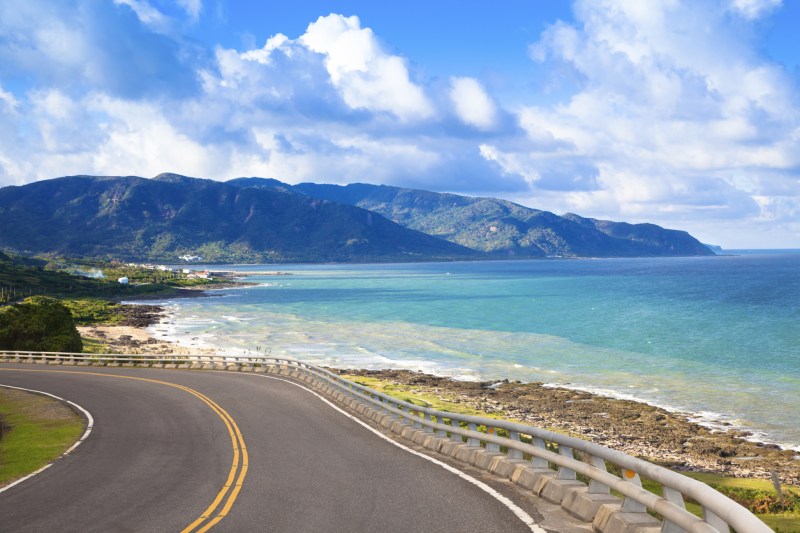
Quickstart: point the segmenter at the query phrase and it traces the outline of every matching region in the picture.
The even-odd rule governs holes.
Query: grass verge
[[[51,398],[12,389],[0,388],[0,416],[5,427],[0,444],[0,488],[39,469],[57,458],[80,438],[84,430],[84,421],[70,408]]]
[[[793,486],[782,486],[783,498],[778,498],[771,481],[760,479],[734,478],[712,473],[683,473],[690,477],[705,483],[751,510],[763,521],[777,533],[800,532],[800,488]],[[771,508],[784,508],[778,512],[758,512],[759,509]]]
[[[461,403],[454,399],[436,395],[423,393],[416,391],[414,386],[371,377],[363,376],[344,375],[342,377],[401,400],[423,407],[460,414],[482,416],[493,418],[503,418],[503,413],[494,413],[488,414],[472,407]]]
[[[106,354],[112,352],[111,347],[109,343],[105,340],[82,336],[83,349],[83,353],[100,354]]]

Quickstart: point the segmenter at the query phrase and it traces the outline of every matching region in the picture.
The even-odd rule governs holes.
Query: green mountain
[[[507,201],[490,198],[477,198],[386,186],[355,184],[345,186],[304,183],[292,188],[313,197],[357,206],[380,214],[406,227],[427,233],[467,247],[496,255],[518,257],[542,257],[546,256],[585,257],[686,256],[714,255],[709,249],[686,232],[665,229],[653,224],[630,224],[583,218],[573,214],[559,216],[549,212],[529,208]],[[266,187],[276,186],[272,181],[249,179],[248,184]]]
[[[0,189],[0,247],[24,253],[178,262],[181,255],[198,255],[209,262],[251,262],[398,261],[560,256],[565,257],[616,257],[714,255],[706,246],[685,232],[670,230],[651,224],[628,224],[584,218],[573,214],[561,216],[498,199],[469,197],[385,186],[358,184],[343,186],[306,183],[294,186],[272,179],[242,178],[221,182],[164,173],[156,178],[71,176]]]
[[[401,226],[377,214],[357,207],[314,198],[280,187],[276,181],[271,187],[248,185],[247,180],[229,183],[198,179],[171,174],[163,174],[155,178],[74,176],[0,188],[0,247],[30,254],[50,254],[177,262],[182,254],[199,255],[206,261],[220,262],[325,261],[397,261],[477,258],[481,253]]]

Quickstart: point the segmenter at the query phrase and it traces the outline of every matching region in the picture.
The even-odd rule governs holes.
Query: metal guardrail
[[[329,394],[341,393],[350,397],[349,403],[361,402],[372,409],[372,414],[383,414],[406,428],[423,432],[429,436],[458,443],[540,469],[551,469],[555,479],[562,481],[578,480],[578,475],[589,482],[586,491],[592,495],[610,494],[612,490],[622,496],[621,512],[626,513],[641,513],[649,511],[662,517],[661,533],[729,533],[731,528],[740,533],[764,533],[773,531],[746,509],[705,484],[656,465],[600,445],[539,428],[513,422],[435,410],[403,401],[349,380],[327,370],[292,358],[206,355],[133,355],[20,352],[0,351],[0,362],[20,362],[69,365],[132,366],[233,369],[283,373],[317,381],[313,384],[319,388],[327,386]],[[697,502],[703,509],[703,519],[685,510],[685,498]],[[658,495],[643,488],[641,479],[650,479],[662,487],[663,495]]]

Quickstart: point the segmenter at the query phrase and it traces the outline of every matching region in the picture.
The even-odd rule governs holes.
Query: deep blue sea
[[[707,425],[727,424],[752,430],[756,439],[800,448],[800,253],[776,252],[697,258],[612,259],[358,265],[296,265],[237,267],[243,271],[280,271],[291,275],[250,277],[259,286],[213,292],[217,297],[165,301],[173,314],[153,332],[188,345],[223,347],[232,351],[286,355],[316,363],[341,367],[413,369],[465,379],[514,379],[574,387],[643,401],[690,414]]]

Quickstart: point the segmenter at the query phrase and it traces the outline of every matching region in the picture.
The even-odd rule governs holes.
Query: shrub
[[[33,296],[20,303],[0,309],[0,349],[20,351],[82,352],[82,342],[69,310],[56,299],[43,296]]]

